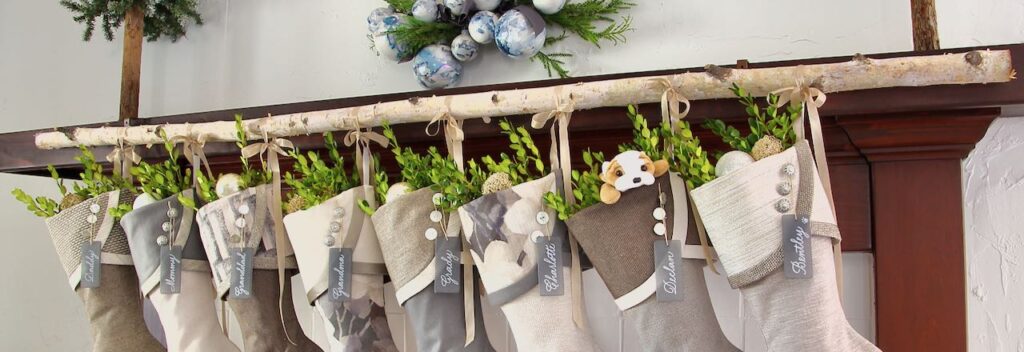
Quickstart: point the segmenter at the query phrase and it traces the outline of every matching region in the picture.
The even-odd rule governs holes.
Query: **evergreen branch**
[[[406,14],[410,14],[412,8],[416,0],[384,0],[397,12]]]
[[[566,39],[569,37],[568,33],[567,33],[563,31],[560,35],[556,36],[550,36],[546,37],[544,45],[544,47],[547,47],[553,45]]]
[[[539,61],[545,69],[549,77],[551,77],[553,72],[561,78],[569,78],[571,73],[562,66],[566,63],[559,58],[571,57],[573,54],[563,53],[559,53],[547,54],[543,52],[539,52],[529,59],[532,61]]]
[[[407,52],[413,55],[417,53],[423,48],[429,45],[443,43],[451,43],[452,40],[461,33],[460,27],[446,22],[426,22],[418,20],[414,18],[410,18],[407,22],[388,32],[389,34],[393,34],[397,43],[401,46],[405,48]]]
[[[83,41],[90,41],[98,24],[104,35],[105,39],[112,41],[114,37],[114,31],[122,25],[128,12],[135,6],[142,7],[144,14],[144,36],[150,41],[154,41],[164,36],[168,37],[173,41],[180,39],[186,32],[186,23],[190,21],[198,25],[203,25],[202,19],[197,9],[198,5],[198,0],[60,0],[59,4],[72,12],[72,20],[84,24]]]
[[[598,47],[601,41],[609,41],[615,44],[625,41],[624,33],[631,30],[631,19],[627,17],[623,18],[621,22],[617,22],[612,16],[635,6],[635,4],[626,0],[587,0],[582,2],[566,4],[560,12],[550,15],[543,15],[546,22],[557,24],[567,31],[575,34]],[[599,31],[595,22],[611,22],[608,27]]]

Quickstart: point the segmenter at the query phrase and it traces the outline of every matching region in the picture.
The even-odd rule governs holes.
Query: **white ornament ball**
[[[471,38],[472,37],[465,31],[456,37],[451,44],[451,50],[454,57],[459,60],[465,62],[473,60],[477,55],[479,44]]]
[[[473,0],[444,0],[445,6],[451,11],[452,15],[458,16],[467,14],[471,12],[473,8],[471,7],[474,5]]]
[[[215,187],[215,191],[219,198],[223,198],[240,191],[241,185],[241,179],[238,174],[228,173],[220,176],[217,181]]]
[[[385,17],[394,14],[394,12],[391,8],[387,7],[382,7],[373,9],[367,18],[368,28],[371,33],[375,33],[379,31]]]
[[[500,5],[502,1],[500,0],[474,0],[473,2],[478,10],[488,11],[492,11]]]
[[[142,193],[138,196],[137,196],[133,203],[133,209],[138,209],[144,206],[157,202],[157,199],[153,198],[153,197],[146,193]]]
[[[458,83],[461,77],[463,69],[462,65],[453,55],[450,47],[443,45],[436,44],[425,47],[412,60],[414,74],[423,88],[436,89],[454,86]]]
[[[395,14],[384,17],[379,31],[374,36],[374,48],[378,55],[387,59],[398,62],[408,58],[409,54],[404,46],[399,44],[394,34],[387,33],[387,31],[395,29],[408,21],[407,16],[402,14]]]
[[[499,19],[495,27],[495,41],[500,51],[511,58],[522,59],[533,57],[543,46],[546,38],[546,29],[544,20],[533,8],[526,6],[519,6],[504,13]]]
[[[494,32],[495,26],[499,19],[497,15],[489,11],[480,11],[473,15],[468,24],[468,30],[471,37],[477,42],[481,44],[486,44],[491,43],[494,39]]]
[[[405,194],[410,192],[412,190],[409,184],[404,182],[399,182],[390,186],[386,194],[385,198],[385,202],[389,203]]]
[[[720,158],[715,167],[716,177],[723,177],[728,174],[753,163],[755,163],[753,157],[742,151],[731,151],[726,153]]]
[[[554,14],[562,10],[567,1],[565,0],[533,0],[533,4],[536,9],[540,12],[549,15]]]
[[[438,14],[438,10],[437,3],[433,0],[417,0],[414,4],[411,10],[413,17],[420,21],[429,22],[433,22],[437,20]]]

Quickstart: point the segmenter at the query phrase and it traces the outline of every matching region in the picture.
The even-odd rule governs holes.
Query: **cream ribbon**
[[[445,98],[445,110],[440,112],[432,118],[426,127],[425,131],[428,136],[436,136],[441,130],[443,125],[445,142],[448,149],[449,154],[455,162],[457,167],[460,171],[464,171],[464,160],[462,150],[462,143],[466,137],[462,129],[463,121],[454,117],[450,112],[451,96]]]
[[[575,204],[575,199],[572,192],[571,173],[571,165],[568,135],[568,126],[571,120],[571,116],[575,108],[575,98],[570,94],[568,101],[563,104],[561,97],[563,86],[556,86],[554,90],[554,97],[555,109],[550,111],[538,113],[532,116],[531,127],[535,129],[543,128],[547,121],[554,119],[550,132],[552,140],[550,155],[552,166],[560,170],[563,186],[564,197],[569,204]],[[586,330],[586,319],[584,314],[582,294],[582,274],[579,249],[575,237],[569,232],[568,237],[571,255],[571,273],[570,282],[573,305],[573,319],[577,327]]]
[[[369,129],[364,131],[357,125],[356,129],[350,131],[344,136],[343,143],[349,147],[355,145],[356,163],[359,167],[361,172],[362,182],[363,186],[372,186],[372,179],[374,172],[374,167],[371,154],[370,145],[375,142],[386,149],[390,144],[386,137]],[[372,193],[365,197],[371,208],[376,208],[376,196]]]
[[[283,328],[287,339],[292,345],[297,346],[290,336],[284,321],[284,299],[291,299],[291,297],[285,297],[285,282],[287,278],[285,274],[286,257],[294,253],[285,235],[285,230],[283,226],[283,213],[281,201],[282,197],[281,184],[281,174],[278,156],[288,156],[287,150],[294,149],[293,143],[286,139],[276,137],[270,140],[264,131],[264,142],[251,144],[243,148],[241,152],[243,158],[249,158],[259,154],[261,162],[264,162],[264,154],[267,154],[266,163],[272,173],[273,190],[270,201],[271,212],[274,220],[275,242],[279,280],[279,311]]]
[[[835,204],[831,187],[830,177],[824,145],[824,140],[818,108],[825,104],[827,96],[819,89],[801,82],[797,82],[796,86],[779,89],[770,93],[780,96],[775,107],[784,107],[787,103],[801,106],[801,114],[793,124],[798,142],[806,139],[804,128],[804,116],[806,112],[811,130],[815,161],[833,216],[838,221],[835,211]],[[833,243],[833,252],[838,290],[842,300],[843,286],[843,276],[841,250],[841,243]]]
[[[664,89],[661,100],[662,122],[668,123],[673,133],[679,133],[681,120],[687,116],[691,107],[690,101],[682,94],[677,90],[671,80],[665,77],[661,77],[651,79],[652,82]],[[688,183],[684,182],[686,186],[685,192],[690,204],[691,212],[693,215],[704,257],[707,265],[713,273],[720,275],[716,268],[704,225],[698,210],[693,202],[693,198],[690,194],[692,190]],[[670,141],[666,140],[664,144],[671,162],[676,162],[674,159],[673,147]],[[686,108],[680,111],[680,105],[684,105]]]
[[[112,164],[113,170],[113,174],[118,175],[131,182],[132,178],[130,172],[131,167],[139,163],[142,159],[140,155],[136,153],[133,146],[129,145],[125,146],[123,139],[119,138],[118,143],[108,155],[106,155],[106,160]]]
[[[208,176],[212,177],[212,172],[210,168],[209,163],[204,151],[207,135],[203,134],[198,137],[186,136],[176,136],[169,139],[173,144],[182,143],[182,153],[189,162],[192,167],[193,187],[198,190],[198,173],[201,172],[201,168],[205,167]]]

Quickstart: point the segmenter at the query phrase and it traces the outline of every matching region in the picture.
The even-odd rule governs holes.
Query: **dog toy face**
[[[605,162],[602,166],[601,179],[605,182],[601,190],[601,200],[607,204],[614,204],[619,198],[622,192],[642,186],[652,185],[657,177],[663,175],[668,169],[668,163],[664,160],[652,161],[644,152],[636,151],[626,151],[617,155],[610,161]]]

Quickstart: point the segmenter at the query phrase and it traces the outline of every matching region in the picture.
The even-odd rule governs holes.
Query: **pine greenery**
[[[198,0],[60,0],[60,4],[72,12],[74,21],[85,25],[83,40],[91,40],[98,24],[108,42],[113,40],[114,30],[120,27],[124,21],[126,15],[133,6],[141,6],[144,11],[144,36],[150,41],[154,41],[162,37],[168,37],[172,41],[176,41],[186,34],[185,26],[189,20],[198,25],[203,25],[202,19],[197,10]]]

